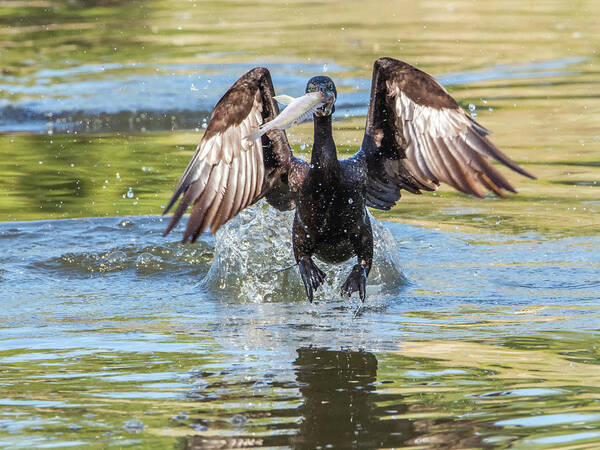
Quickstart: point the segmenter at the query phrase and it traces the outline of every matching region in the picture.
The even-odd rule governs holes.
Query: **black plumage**
[[[310,164],[293,156],[284,130],[271,130],[256,140],[245,139],[261,125],[274,119],[279,113],[270,74],[266,68],[255,68],[246,73],[230,88],[216,105],[206,131],[192,159],[177,186],[165,213],[183,196],[166,230],[165,235],[175,226],[189,206],[194,205],[182,241],[195,241],[206,227],[213,233],[242,209],[264,197],[273,206],[280,210],[295,210],[293,229],[293,251],[310,301],[326,275],[314,264],[313,255],[326,262],[339,263],[356,255],[358,261],[342,287],[342,294],[350,296],[356,291],[364,301],[366,282],[373,256],[373,237],[366,206],[386,210],[395,205],[403,190],[416,194],[424,190],[434,190],[442,181],[462,192],[483,198],[483,187],[502,197],[504,190],[516,192],[503,175],[488,162],[488,156],[529,178],[535,178],[500,151],[487,137],[490,133],[471,118],[433,77],[403,62],[390,58],[379,58],[374,65],[370,104],[361,149],[352,157],[341,162],[337,157],[331,122],[337,92],[331,78],[323,76],[315,77],[307,83],[307,92],[319,90],[332,99],[314,114],[314,141]]]

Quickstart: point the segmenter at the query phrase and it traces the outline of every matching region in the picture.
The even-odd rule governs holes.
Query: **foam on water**
[[[258,302],[269,302],[283,300],[297,300],[305,297],[304,288],[297,267],[281,270],[294,264],[291,233],[294,212],[281,212],[269,206],[263,201],[243,211],[236,218],[217,231],[214,261],[203,282],[210,288],[223,291],[241,301]],[[371,217],[374,236],[374,263],[368,278],[367,296],[385,296],[397,293],[398,288],[407,282],[400,268],[399,255],[395,240],[387,228]],[[340,298],[340,288],[356,262],[353,258],[341,264],[329,264],[316,260],[317,264],[327,275],[326,282],[316,291],[315,300]]]

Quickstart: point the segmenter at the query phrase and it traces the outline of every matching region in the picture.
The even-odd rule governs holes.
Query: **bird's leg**
[[[322,284],[326,276],[324,272],[317,267],[311,257],[314,245],[311,237],[302,226],[300,220],[296,217],[294,221],[292,232],[293,232],[293,244],[294,256],[299,268],[300,275],[304,284],[308,300],[312,303],[314,291]]]
[[[341,295],[350,297],[354,292],[358,292],[362,302],[365,302],[366,292],[366,281],[372,265],[373,255],[373,243],[372,230],[367,216],[366,221],[352,237],[353,244],[357,255],[357,263],[353,268],[347,279],[341,289]]]
[[[366,295],[366,282],[368,274],[370,270],[371,264],[366,262],[365,260],[359,259],[359,263],[353,266],[353,268],[347,279],[341,289],[341,295],[349,297],[355,292],[359,292],[360,299],[364,302]]]
[[[323,282],[326,276],[324,272],[318,268],[310,256],[303,256],[298,263],[300,272],[305,288],[308,300],[312,303],[313,299],[313,293]]]

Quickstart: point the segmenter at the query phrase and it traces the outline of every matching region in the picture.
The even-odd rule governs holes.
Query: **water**
[[[600,336],[599,148],[598,2],[550,0],[534,7],[517,0],[337,3],[105,1],[4,2],[0,7],[0,336],[0,448],[87,446],[207,448],[255,447],[596,448],[600,442]],[[160,214],[202,134],[213,103],[244,70],[259,65],[270,67],[278,93],[300,95],[309,77],[325,72],[335,80],[339,94],[334,133],[340,156],[353,154],[361,141],[373,60],[384,55],[400,58],[436,75],[467,110],[494,133],[493,142],[539,177],[537,182],[507,174],[520,193],[505,200],[468,198],[447,189],[417,197],[407,194],[391,212],[376,212],[377,261],[370,278],[366,305],[338,296],[349,267],[320,264],[330,279],[311,306],[305,299],[297,268],[277,272],[292,263],[288,215],[258,206],[245,212],[215,237],[205,235],[194,245],[179,245],[183,224],[165,239]],[[307,158],[313,133],[310,123],[289,131],[295,153]]]
[[[339,280],[311,305],[303,298],[301,282],[294,269],[274,285],[257,282],[251,295],[244,297],[232,280],[252,287],[247,273],[221,273],[220,284],[203,283],[219,247],[221,262],[230,257],[232,247],[243,248],[240,239],[260,249],[252,262],[271,277],[282,266],[276,255],[292,258],[288,237],[264,240],[274,229],[259,225],[266,213],[259,204],[215,239],[204,237],[195,245],[182,245],[160,237],[166,223],[159,217],[97,218],[71,220],[5,223],[0,226],[3,305],[0,348],[2,399],[0,446],[67,445],[101,442],[107,445],[137,445],[150,442],[232,446],[238,441],[266,446],[375,446],[434,445],[442,441],[457,446],[499,443],[585,442],[597,438],[598,352],[598,237],[552,239],[536,236],[461,235],[395,223],[385,223],[398,247],[394,252],[407,278],[390,266],[382,270],[397,281],[393,292],[379,292],[372,281],[366,306],[355,317],[358,301],[338,297]],[[238,230],[238,242],[215,243]]]
[[[255,66],[251,64],[188,64],[170,65],[132,63],[126,64],[87,65],[61,70],[42,70],[20,77],[0,75],[0,90],[6,91],[13,99],[0,101],[0,131],[39,132],[52,134],[56,132],[85,132],[170,130],[195,128],[208,119],[213,106],[240,75]],[[497,66],[480,71],[449,74],[437,74],[440,81],[448,86],[492,80],[557,77],[572,73],[563,69],[586,62],[586,58],[579,57],[533,63]],[[366,116],[371,78],[344,78],[344,73],[352,68],[333,66],[329,75],[336,79],[341,92],[336,102],[336,117]],[[320,72],[316,64],[284,64],[269,62],[268,66],[273,76],[273,82],[279,92],[299,96],[303,94],[307,79],[306,74]],[[474,112],[475,105],[469,104],[469,109]]]
[[[298,270],[290,270],[295,262],[291,252],[293,212],[279,212],[265,202],[261,202],[255,207],[243,211],[233,220],[217,232],[215,244],[215,257],[210,270],[201,282],[208,287],[218,289],[225,295],[229,295],[239,302],[263,302],[305,299],[305,293]],[[370,272],[367,289],[369,295],[387,296],[396,294],[407,281],[402,272],[398,249],[394,238],[387,229],[375,219],[371,217],[374,240],[374,266]],[[342,286],[356,261],[349,260],[341,264],[319,264],[328,274],[324,283],[315,294],[316,299],[327,299],[338,296]]]

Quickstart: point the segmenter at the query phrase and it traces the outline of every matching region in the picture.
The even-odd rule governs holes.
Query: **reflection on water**
[[[400,420],[386,417],[392,415],[391,407],[383,408],[377,406],[377,402],[386,401],[385,395],[379,397],[375,395],[377,376],[377,359],[373,353],[358,351],[334,351],[326,349],[299,348],[298,357],[294,362],[303,402],[299,410],[302,416],[298,434],[293,441],[295,445],[301,448],[368,448],[400,446],[415,434],[411,420],[405,419]],[[407,412],[407,406],[403,404],[401,394],[393,397],[394,414]]]
[[[325,349],[299,348],[298,357],[293,363],[296,367],[296,375],[303,398],[303,403],[299,410],[302,417],[298,439],[298,443],[307,448],[330,445],[347,448],[359,445],[373,447],[372,435],[375,423],[380,420],[374,413],[374,404],[372,395],[377,377],[377,359],[371,352],[335,351]]]
[[[217,242],[205,236],[195,245],[174,244],[161,237],[165,223],[159,218],[134,217],[5,223],[0,225],[3,309],[0,313],[0,446],[28,448],[37,445],[148,445],[205,448],[244,446],[350,447],[527,445],[584,444],[598,438],[591,429],[600,426],[597,407],[600,386],[597,341],[600,312],[597,302],[598,240],[594,237],[550,239],[539,236],[460,235],[387,222],[409,283],[394,294],[371,294],[361,314],[354,318],[357,302],[332,296],[312,305],[302,298],[264,303],[223,298],[221,290],[198,283],[210,269]],[[285,239],[273,243],[273,251],[292,251]],[[302,287],[290,279],[288,290]],[[252,213],[263,213],[259,204]]]
[[[135,132],[156,130],[205,129],[212,109],[218,100],[235,81],[256,64],[191,64],[149,65],[144,63],[114,64],[88,65],[58,70],[44,69],[23,78],[0,75],[0,91],[5,91],[8,98],[0,99],[0,131],[46,133]],[[587,60],[583,57],[573,57],[536,63],[493,66],[480,71],[435,75],[445,86],[449,86],[495,80],[560,77],[574,74],[563,69],[580,66]],[[336,101],[336,117],[340,119],[366,115],[370,92],[370,76],[345,78],[344,73],[350,69],[328,63],[327,68],[328,75],[334,78],[340,93]],[[264,64],[270,69],[277,92],[295,96],[301,95],[309,75],[322,73],[323,65],[301,63],[287,64],[269,62]]]
[[[429,448],[544,447],[597,448],[600,441],[599,313],[598,166],[599,80],[597,76],[600,2],[552,0],[532,5],[516,0],[402,2],[214,2],[48,0],[31,2],[2,2],[0,8],[0,291],[0,448],[87,446],[220,448],[243,447],[406,447]],[[268,276],[255,282],[254,274],[243,270],[236,282],[254,297],[246,299],[214,262],[215,254],[230,257],[231,244],[207,236],[187,247],[160,236],[165,224],[157,217],[128,217],[160,213],[202,134],[207,113],[229,83],[250,66],[271,66],[278,90],[297,96],[310,76],[327,71],[341,91],[334,130],[339,153],[352,155],[360,143],[372,62],[381,55],[396,56],[432,73],[491,131],[497,145],[539,177],[538,182],[511,178],[520,193],[505,200],[473,200],[445,189],[421,196],[405,195],[397,208],[376,216],[390,221],[379,240],[391,266],[379,263],[389,278],[372,284],[366,307],[355,317],[357,302],[338,298],[334,283],[313,306],[304,300],[295,268],[274,279],[270,275],[292,257],[283,231],[255,254],[257,239],[274,231],[263,223],[274,214],[251,212],[219,236],[234,243],[244,225],[254,226],[242,257],[259,259]],[[302,124],[289,134],[296,154],[310,149],[312,128]]]
[[[216,102],[239,77],[253,66],[248,64],[157,64],[135,63],[123,64],[113,63],[100,65],[86,65],[57,70],[44,69],[21,78],[0,75],[0,90],[5,92],[9,99],[0,99],[0,131],[47,133],[106,132],[130,132],[203,128]],[[322,65],[312,64],[291,64],[269,63],[277,90],[299,96],[307,80],[306,74],[322,72]],[[358,106],[342,99],[341,108],[354,111]],[[328,69],[334,72],[343,72],[344,68],[333,65]],[[341,86],[349,86],[344,81],[340,81]]]

